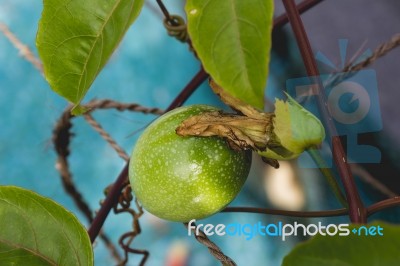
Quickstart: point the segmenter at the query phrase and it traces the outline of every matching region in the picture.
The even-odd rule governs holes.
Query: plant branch
[[[172,24],[171,25],[175,26],[177,25],[175,21],[172,17],[162,1],[163,0],[156,0],[157,3],[164,16],[166,21],[167,21]]]
[[[348,210],[344,208],[340,209],[323,211],[294,211],[280,210],[263,208],[247,207],[228,207],[221,211],[222,212],[235,212],[256,213],[274,215],[288,216],[293,217],[330,217],[347,215],[348,214]]]
[[[305,0],[298,4],[297,6],[298,12],[301,14],[315,6],[323,1],[324,0]],[[279,16],[274,19],[274,27],[279,27],[284,25],[289,22],[289,18],[287,14],[288,13],[285,13]]]
[[[323,86],[321,80],[317,79],[318,85],[317,90],[318,92],[317,99],[319,110],[327,127],[328,135],[332,140],[333,153],[333,157],[345,189],[346,195],[349,205],[349,212],[350,220],[355,223],[365,223],[367,219],[365,208],[361,200],[346,158],[344,150],[339,138],[334,124],[332,118],[329,113],[323,92]],[[283,0],[284,5],[288,15],[290,24],[291,24],[308,74],[311,77],[320,75],[311,48],[305,29],[295,4],[294,0]]]
[[[372,205],[367,208],[367,212],[368,216],[369,216],[379,211],[389,208],[395,207],[399,207],[400,205],[400,197],[398,196],[395,197],[390,199],[389,199],[381,201]]]
[[[102,227],[110,211],[117,202],[120,194],[121,194],[123,188],[126,184],[127,180],[129,163],[127,163],[122,170],[114,184],[109,191],[106,198],[102,204],[100,209],[97,213],[93,221],[88,230],[88,233],[92,243],[94,242]]]
[[[192,94],[208,77],[208,75],[204,70],[202,67],[199,71],[190,82],[178,95],[168,107],[165,111],[165,113],[170,111],[178,107],[183,105],[183,104]]]

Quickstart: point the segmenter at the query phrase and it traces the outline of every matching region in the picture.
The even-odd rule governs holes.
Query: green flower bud
[[[280,143],[282,147],[269,148],[265,151],[257,151],[261,156],[272,159],[283,160],[289,160],[297,157],[305,150],[311,147],[319,145],[325,139],[325,130],[320,120],[298,103],[291,97],[287,95],[288,98],[286,102],[277,99],[275,105],[275,118],[273,119],[274,129],[273,131],[275,140],[274,142]],[[281,151],[286,149],[285,153]]]

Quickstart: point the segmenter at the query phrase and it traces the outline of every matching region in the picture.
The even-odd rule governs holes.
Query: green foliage
[[[145,0],[87,0],[83,1],[79,0],[66,1],[62,0],[44,0],[44,7],[37,35],[37,47],[44,66],[44,74],[52,89],[75,105],[73,112],[78,115],[84,111],[78,106],[89,89],[91,85],[108,60],[130,26],[139,14]]]
[[[193,45],[205,69],[217,83],[232,95],[253,106],[263,109],[264,101],[264,92],[267,78],[271,44],[271,34],[273,19],[273,0],[236,0],[216,1],[188,0],[186,6],[188,21],[188,31]]]
[[[349,236],[323,236],[319,235],[308,241],[300,244],[289,253],[285,258],[283,262],[283,266],[290,266],[294,265],[299,266],[330,266],[334,265],[339,266],[360,265],[374,265],[379,266],[384,265],[388,266],[393,265],[399,265],[400,255],[398,248],[400,247],[400,227],[380,222],[369,225],[379,225],[384,228],[383,232],[383,236],[377,236],[354,235],[351,231]]]
[[[0,265],[23,265],[27,266],[34,265],[82,265],[86,266],[93,265],[93,255],[90,240],[85,229],[74,215],[56,203],[33,192],[20,188],[8,186],[2,186],[0,192]]]

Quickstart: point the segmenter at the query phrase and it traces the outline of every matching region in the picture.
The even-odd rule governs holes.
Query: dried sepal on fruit
[[[213,90],[221,99],[225,103],[238,113],[234,114],[229,114],[221,112],[207,112],[190,118],[182,122],[176,130],[177,134],[184,136],[219,136],[225,138],[231,146],[236,149],[252,149],[262,156],[266,162],[277,168],[279,165],[277,160],[288,160],[296,158],[307,149],[320,144],[325,137],[325,131],[323,125],[317,118],[288,95],[288,101],[276,100],[274,113],[265,113],[233,97],[226,92],[218,85],[214,81],[210,80],[210,85]]]

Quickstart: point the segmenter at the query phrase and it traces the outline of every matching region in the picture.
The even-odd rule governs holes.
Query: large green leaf
[[[93,265],[93,254],[90,240],[86,231],[74,215],[56,203],[33,192],[20,188],[8,186],[0,187],[0,265],[22,265],[26,266],[35,265],[81,265],[86,266]]]
[[[130,26],[139,14],[145,0],[44,0],[44,7],[38,30],[36,44],[44,66],[44,74],[52,89],[71,102],[77,107],[85,95],[98,74],[104,66]],[[76,108],[75,113],[81,113],[80,108]]]
[[[365,231],[363,230],[361,236],[350,231],[350,235],[346,236],[323,236],[319,235],[310,240],[299,245],[290,252],[285,258],[283,262],[284,266],[333,266],[373,266],[371,265],[379,266],[394,266],[400,265],[400,226],[389,225],[381,222],[371,224],[368,226],[381,226],[383,229],[383,236],[378,235],[376,230],[374,236],[371,235],[365,236]]]
[[[187,0],[186,9],[188,21],[188,31],[197,54],[206,70],[218,84],[234,96],[251,105],[263,109],[264,99],[264,92],[267,78],[271,44],[271,34],[273,19],[273,0]]]

